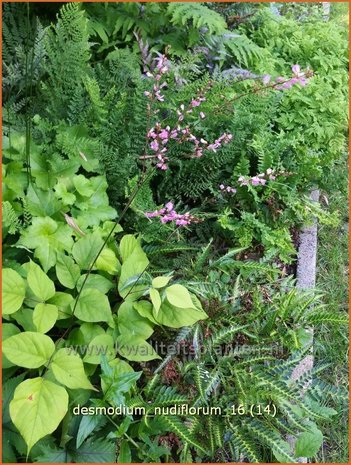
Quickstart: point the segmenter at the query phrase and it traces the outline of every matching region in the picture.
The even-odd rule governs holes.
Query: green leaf
[[[28,211],[35,217],[51,217],[61,210],[62,205],[60,201],[55,197],[54,193],[51,189],[47,189],[43,190],[37,187],[34,188],[31,183],[29,185],[26,198]]]
[[[74,186],[80,195],[87,197],[90,197],[94,192],[94,190],[89,180],[85,176],[81,175],[77,175],[73,177],[73,182]]]
[[[111,275],[115,275],[119,272],[121,267],[120,263],[115,254],[114,251],[109,248],[104,248],[104,249],[99,256],[96,262],[96,268],[99,270],[105,271]]]
[[[99,335],[105,334],[105,330],[100,325],[92,323],[84,323],[80,326],[79,331],[83,338],[83,340],[86,345],[90,343],[93,339],[95,337]]]
[[[148,258],[139,245],[134,248],[133,251],[122,265],[118,288],[120,296],[126,299],[134,301],[138,299],[143,293],[145,289],[145,284],[135,284],[141,276],[145,271],[149,263]],[[131,283],[127,285],[127,283]]]
[[[59,224],[49,217],[42,218],[40,217],[34,217],[30,226],[24,230],[20,239],[17,244],[31,249],[35,249],[35,257],[38,258],[45,271],[46,271],[55,265],[57,252],[66,250],[66,251],[70,252],[72,248],[73,242],[72,236],[73,232],[69,226],[63,223]]]
[[[159,276],[161,277],[157,277],[152,280],[152,286],[157,289],[165,287],[172,278],[171,277]]]
[[[19,310],[22,305],[25,295],[25,283],[21,276],[15,271],[9,268],[4,268],[2,271],[2,311],[4,315],[8,315],[14,313]]]
[[[105,277],[98,274],[90,273],[90,274],[86,281],[84,285],[84,288],[95,288],[105,294],[114,287],[114,283]],[[76,286],[78,291],[80,290],[86,276],[86,273],[79,278],[79,279]]]
[[[98,253],[103,245],[103,241],[101,237],[98,232],[93,232],[95,233],[87,234],[78,240],[74,245],[72,249],[72,253],[75,260],[77,262],[81,269],[88,270],[96,257]]]
[[[89,415],[87,416],[83,416],[79,425],[76,441],[76,446],[78,449],[85,440],[95,429],[100,427],[104,425],[107,421],[105,417],[101,415]]]
[[[321,446],[323,442],[323,435],[321,431],[314,427],[312,431],[308,431],[301,433],[297,439],[295,447],[295,457],[312,457],[316,455]]]
[[[150,288],[150,296],[154,309],[155,316],[157,316],[159,310],[162,302],[161,303],[161,298],[159,293],[156,289],[152,288]]]
[[[72,455],[73,463],[116,463],[115,448],[115,442],[105,439],[97,438],[90,438],[82,444],[80,448],[75,451]]]
[[[158,323],[162,325],[168,326],[174,328],[179,328],[185,326],[191,326],[198,321],[208,318],[206,314],[203,310],[199,301],[195,296],[192,296],[193,308],[186,309],[173,306],[167,299],[163,301],[158,314],[154,316]]]
[[[178,284],[174,284],[166,288],[166,295],[169,302],[172,305],[179,308],[196,308],[193,303],[189,291],[183,286]]]
[[[79,355],[75,353],[71,350],[66,348],[62,348],[56,352],[52,359],[50,367],[57,381],[58,381],[71,389],[86,389],[95,390],[85,373],[83,362]]]
[[[143,300],[144,301],[139,301],[134,303],[134,307],[141,316],[147,319],[153,323],[154,323],[158,324],[154,317],[152,312],[153,310],[153,306],[149,301]]]
[[[118,311],[118,329],[121,334],[128,334],[132,340],[139,337],[146,340],[153,332],[153,326],[149,320],[143,317],[135,310],[133,306],[133,302],[127,301],[121,304]]]
[[[49,331],[55,324],[58,318],[58,308],[54,305],[46,303],[40,303],[36,305],[33,314],[33,322],[37,330],[41,333],[45,333]]]
[[[2,341],[4,341],[10,337],[14,335],[18,334],[21,332],[19,328],[15,325],[11,323],[3,323],[2,326]],[[6,357],[3,353],[2,355],[2,368],[5,369],[14,366]]]
[[[91,288],[84,288],[80,296],[76,307],[75,314],[76,317],[83,321],[90,322],[101,322],[103,321],[108,322],[112,317],[111,309],[108,298],[101,292],[99,290]]]
[[[28,447],[28,455],[32,448],[40,439],[56,430],[68,410],[68,394],[64,388],[40,377],[25,380],[18,385],[14,393],[14,397],[10,404],[10,412],[11,420],[17,428],[24,439]]]
[[[58,308],[58,319],[64,319],[68,318],[72,315],[72,311],[71,304],[73,300],[73,296],[71,294],[60,292],[56,292],[54,296],[47,301],[47,303],[54,305]]]
[[[117,338],[117,347],[118,353],[128,360],[141,362],[142,361],[148,361],[156,359],[162,359],[151,345],[141,338],[134,338],[132,343],[128,335],[122,335]]]
[[[111,335],[105,334],[101,334],[93,338],[89,344],[86,350],[86,354],[84,357],[84,362],[97,365],[100,364],[101,356],[104,355],[109,361],[115,357],[114,341]]]
[[[137,239],[132,235],[124,235],[121,240],[119,247],[122,260],[123,264],[127,259],[131,255],[135,248],[140,248],[140,241]]]
[[[130,447],[128,441],[126,439],[121,442],[118,456],[117,461],[117,463],[131,463],[132,461],[132,459]]]
[[[72,258],[62,253],[61,254],[57,254],[56,273],[58,279],[61,284],[67,288],[74,289],[80,276],[80,269],[78,265],[74,262]]]
[[[49,299],[55,295],[55,287],[53,282],[43,271],[40,266],[35,263],[31,260],[27,277],[28,284],[31,289],[35,295],[37,297],[43,301],[45,301]]]
[[[27,331],[10,337],[3,342],[3,352],[8,359],[13,363],[19,366],[27,368],[38,368],[46,363],[54,352],[55,346],[51,338],[43,334],[34,332]]]

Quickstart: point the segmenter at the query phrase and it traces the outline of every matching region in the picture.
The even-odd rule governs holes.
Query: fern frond
[[[208,452],[203,445],[198,442],[193,436],[191,432],[185,425],[178,417],[165,415],[166,416],[161,417],[161,421],[168,429],[176,434],[189,445],[201,451],[208,456]]]
[[[231,441],[235,447],[239,449],[240,453],[249,459],[253,463],[260,463],[260,456],[256,449],[256,445],[253,442],[249,436],[241,432],[238,427],[229,422],[230,428],[232,434]]]
[[[190,3],[173,2],[168,5],[167,11],[171,18],[171,22],[173,25],[185,27],[189,21],[196,30],[206,26],[211,34],[217,33],[222,33],[226,28],[226,24],[224,18],[219,14],[210,9],[206,6],[200,3]]]
[[[273,453],[275,452],[279,454],[279,457],[286,461],[287,463],[291,463],[295,462],[295,460],[291,453],[288,443],[284,441],[280,435],[270,427],[268,427],[262,422],[260,422],[255,419],[251,419],[250,421],[244,421],[246,428],[256,436],[257,436],[264,442],[272,449]]]

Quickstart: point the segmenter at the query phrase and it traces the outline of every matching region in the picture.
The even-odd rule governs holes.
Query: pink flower
[[[226,187],[222,184],[220,184],[219,188],[222,190],[226,189],[224,188]]]
[[[174,206],[172,202],[167,202],[169,203],[165,204],[165,208],[169,211],[172,211],[173,210],[173,206]]]
[[[158,141],[157,140],[153,140],[150,145],[151,149],[155,151],[158,151],[159,147]]]
[[[169,135],[168,131],[164,129],[159,133],[160,140],[161,139],[168,139]]]
[[[254,186],[256,186],[260,184],[260,179],[256,176],[257,177],[252,177],[251,180],[251,184]]]
[[[191,101],[191,106],[193,107],[197,107],[202,103],[199,101],[194,99],[194,100]]]
[[[271,76],[268,74],[267,74],[263,76],[262,79],[263,84],[265,85],[269,84],[270,80],[271,80]]]
[[[296,64],[294,65],[293,65],[291,69],[292,69],[292,71],[295,75],[299,75],[299,74],[301,70],[300,65]]]

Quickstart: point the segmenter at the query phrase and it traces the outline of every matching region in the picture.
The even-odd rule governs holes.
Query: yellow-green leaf
[[[83,361],[78,354],[66,348],[62,348],[56,352],[52,359],[51,365],[50,366],[55,377],[59,382],[71,389],[95,389],[90,382],[84,371]]]
[[[171,277],[159,276],[161,277],[155,277],[152,281],[152,286],[157,289],[165,287],[171,279]]]
[[[98,258],[96,262],[96,268],[99,270],[105,271],[111,275],[115,275],[119,272],[121,267],[120,263],[115,254],[114,251],[108,248],[104,248]]]
[[[83,321],[90,322],[99,322],[103,321],[107,322],[111,319],[112,315],[110,306],[108,298],[101,292],[96,289],[88,288],[83,290],[80,296],[76,307],[75,314],[76,317]]]
[[[19,310],[22,305],[23,301],[25,297],[25,283],[21,276],[16,271],[9,268],[4,268],[2,272],[2,311],[4,315],[12,314]]]
[[[17,428],[27,444],[28,450],[28,455],[32,448],[40,439],[56,430],[68,410],[68,395],[65,389],[50,381],[38,377],[23,381],[15,390],[13,399],[10,403],[9,409],[11,420]]]
[[[151,288],[150,291],[150,296],[152,303],[154,307],[155,312],[155,316],[157,316],[159,310],[161,305],[161,298],[159,292],[155,289]]]
[[[166,295],[169,302],[172,305],[179,308],[196,308],[193,303],[189,291],[185,287],[179,284],[175,284],[166,288]]]
[[[40,267],[40,266],[35,263],[31,261],[29,267],[27,278],[28,284],[32,291],[40,300],[45,301],[49,299],[55,295],[55,287],[53,282]]]
[[[46,363],[54,352],[55,346],[51,338],[46,335],[40,333],[27,331],[19,334],[14,335],[7,339],[3,343],[3,352],[8,359],[9,360],[16,365],[27,368],[38,368]]]
[[[49,331],[55,324],[58,318],[58,309],[56,305],[49,304],[45,303],[40,303],[36,305],[33,314],[33,322],[37,330],[41,333],[45,333]]]

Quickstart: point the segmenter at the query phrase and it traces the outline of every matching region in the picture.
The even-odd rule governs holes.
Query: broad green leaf
[[[145,289],[145,284],[139,284],[138,281],[147,268],[149,261],[146,255],[143,251],[140,246],[134,248],[133,252],[129,255],[126,261],[122,264],[120,277],[118,285],[118,288],[120,296],[126,299],[133,301],[138,299],[143,293]],[[130,285],[126,286],[127,281]]]
[[[35,217],[51,217],[61,210],[62,204],[55,196],[53,190],[49,189],[41,189],[37,187],[33,188],[33,186],[29,183],[26,200],[27,200],[27,208],[30,213]]]
[[[45,333],[49,331],[55,324],[58,318],[58,308],[54,305],[46,303],[40,303],[36,305],[33,314],[33,322],[38,332]]]
[[[71,389],[88,389],[95,390],[85,373],[83,362],[79,355],[75,353],[71,350],[66,348],[62,348],[56,352],[52,359],[50,367],[57,381],[58,381]]]
[[[193,308],[188,308],[186,309],[173,306],[167,299],[164,300],[157,315],[153,314],[155,318],[159,324],[167,326],[174,328],[179,328],[185,326],[191,326],[198,321],[208,318],[207,314],[202,310],[201,304],[195,296],[192,296]]]
[[[76,196],[73,194],[67,191],[67,189],[66,185],[62,182],[58,182],[54,188],[57,197],[62,200],[63,204],[66,205],[72,205],[74,204],[76,200]]]
[[[84,362],[97,365],[100,364],[102,354],[109,360],[115,359],[114,341],[111,335],[106,334],[102,334],[93,338],[93,339],[89,344],[86,350],[86,354],[84,357]]]
[[[47,303],[54,305],[58,308],[58,320],[63,319],[69,318],[72,314],[72,311],[71,304],[74,299],[72,295],[67,293],[61,292],[56,292],[54,296],[47,301]]]
[[[148,361],[156,359],[162,359],[151,345],[141,338],[135,338],[131,341],[129,335],[124,335],[117,338],[117,347],[118,353],[128,360],[133,361]]]
[[[132,235],[124,235],[121,240],[119,247],[122,260],[123,264],[127,259],[131,255],[135,248],[140,248],[140,241],[137,239]]]
[[[58,254],[57,253],[56,274],[58,279],[63,286],[70,289],[74,289],[80,276],[80,269],[78,265],[74,262],[72,258],[62,253]]]
[[[72,248],[73,242],[72,236],[73,232],[71,228],[66,224],[58,223],[49,217],[34,217],[30,226],[24,230],[20,239],[17,244],[31,249],[35,249],[35,257],[39,259],[41,264],[45,271],[46,271],[56,264],[56,253],[65,250],[70,252]]]
[[[28,447],[28,455],[32,448],[40,439],[56,430],[68,410],[68,394],[64,388],[40,377],[26,380],[19,384],[15,390],[13,399],[10,404],[10,416],[12,421],[24,439]]]
[[[116,218],[117,214],[116,210],[109,205],[109,199],[106,191],[108,186],[105,176],[97,176],[89,178],[92,188],[94,192],[92,196],[88,198],[87,197],[77,200],[74,206],[75,208],[71,210],[72,215],[76,218],[79,225],[83,230],[88,227],[99,226],[102,222]]]
[[[10,361],[16,365],[27,368],[38,368],[46,363],[54,352],[55,346],[51,338],[43,334],[34,332],[27,331],[10,337],[3,342],[3,352]]]
[[[33,310],[29,308],[23,307],[21,309],[12,315],[12,318],[26,331],[31,331],[36,332],[36,328],[33,322]]]
[[[101,292],[97,289],[87,288],[88,289],[83,289],[78,301],[75,312],[76,317],[83,321],[90,322],[108,322],[112,317],[111,309],[108,298]]]
[[[154,308],[154,312],[156,316],[157,315],[161,305],[161,298],[159,293],[156,289],[152,288],[150,288],[150,297]]]
[[[78,240],[74,245],[72,249],[72,253],[75,260],[77,262],[81,269],[88,270],[103,245],[103,241],[100,235],[97,232],[86,234],[86,235]]]
[[[318,428],[314,428],[310,431],[302,432],[298,437],[296,442],[295,449],[295,457],[312,457],[316,455],[321,446],[323,442],[323,434]]]
[[[104,294],[105,294],[115,286],[113,282],[103,276],[98,274],[90,273],[84,285],[84,288],[95,288],[102,292]],[[79,278],[79,279],[76,286],[78,291],[80,290],[83,283],[86,277],[86,273]]]
[[[49,299],[55,295],[55,287],[53,282],[43,271],[40,266],[35,263],[31,261],[30,263],[29,270],[27,277],[27,281],[29,286],[35,295],[37,297],[43,301],[45,301]]]
[[[172,305],[179,308],[195,308],[190,295],[189,291],[183,286],[179,284],[175,284],[166,288],[166,295],[169,302]]]
[[[171,277],[161,276],[159,277],[157,277],[152,280],[152,286],[157,289],[165,287],[169,282],[172,278]]]
[[[10,337],[14,335],[18,334],[21,332],[19,328],[15,325],[11,323],[3,323],[2,326],[2,341],[4,341]],[[2,368],[5,369],[15,365],[9,361],[3,353],[2,356]]]
[[[141,316],[149,320],[153,323],[154,323],[158,324],[153,315],[153,306],[149,301],[143,300],[141,301],[135,302],[133,306]]]
[[[22,305],[25,295],[25,283],[22,277],[15,271],[9,268],[4,268],[2,271],[2,311],[4,315],[12,314],[19,310]]]
[[[92,323],[84,323],[80,326],[79,331],[83,338],[83,340],[86,345],[90,343],[94,338],[95,337],[99,335],[105,334],[105,330],[100,325]]]
[[[104,249],[99,256],[96,262],[96,268],[99,270],[105,271],[111,275],[115,275],[119,272],[121,267],[120,263],[115,254],[114,251],[108,248],[104,248]]]
[[[89,197],[94,193],[94,189],[91,185],[90,180],[88,179],[84,176],[80,174],[73,177],[73,182],[74,186],[80,195],[87,197]]]
[[[135,337],[139,337],[145,340],[150,337],[153,332],[153,326],[149,320],[141,316],[133,307],[133,302],[127,301],[123,302],[118,311],[118,326],[119,332],[123,335],[127,334],[130,336],[130,340],[134,340]]]

